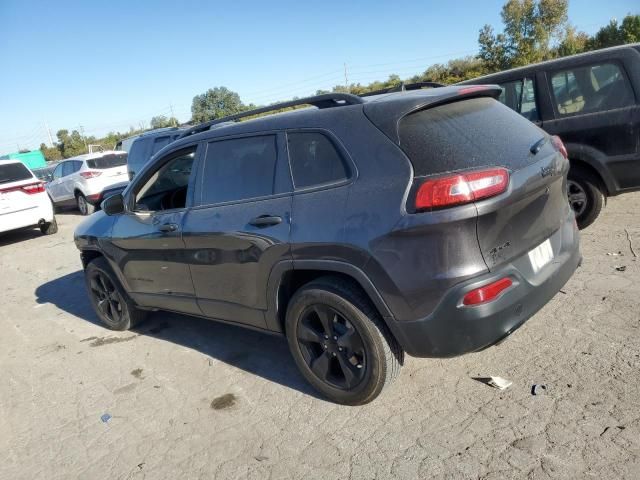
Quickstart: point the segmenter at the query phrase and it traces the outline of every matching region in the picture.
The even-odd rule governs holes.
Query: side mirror
[[[122,194],[116,194],[107,198],[101,203],[101,207],[104,212],[108,215],[115,215],[123,213],[125,209],[124,206],[124,199]]]

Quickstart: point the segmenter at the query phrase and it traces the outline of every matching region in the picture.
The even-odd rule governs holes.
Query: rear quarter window
[[[126,165],[127,161],[127,154],[120,154],[106,155],[98,158],[92,159],[86,161],[88,167],[92,169],[106,169]]]
[[[33,178],[33,174],[28,170],[24,164],[20,163],[4,163],[0,161],[0,184],[11,183],[11,182],[25,180]]]
[[[517,170],[533,162],[534,158],[529,151],[530,146],[546,134],[539,128],[506,106],[492,98],[483,97],[463,100],[419,111],[405,116],[399,123],[400,146],[412,162],[416,176],[423,176],[453,171],[489,166],[503,166],[512,170]]]
[[[298,189],[330,184],[346,180],[349,175],[349,171],[344,160],[330,139],[321,133],[315,132],[292,132],[287,134],[289,154],[292,174],[295,188]]]

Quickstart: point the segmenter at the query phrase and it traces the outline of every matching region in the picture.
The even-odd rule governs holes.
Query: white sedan
[[[47,235],[56,233],[58,229],[52,203],[45,189],[45,184],[34,175],[21,161],[0,161],[0,233],[18,229],[38,226],[42,233]]]

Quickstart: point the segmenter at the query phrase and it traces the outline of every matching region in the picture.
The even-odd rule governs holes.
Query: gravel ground
[[[598,222],[582,234],[583,266],[553,300],[503,344],[482,352],[448,360],[408,359],[399,380],[373,403],[363,407],[341,407],[318,398],[299,375],[282,339],[200,319],[157,312],[136,331],[115,333],[98,326],[85,292],[79,257],[72,241],[73,230],[82,218],[71,213],[59,214],[60,233],[46,238],[33,231],[0,236],[0,290],[2,294],[0,325],[0,479],[249,478],[361,479],[376,478],[640,478],[640,262],[632,253],[640,254],[640,193],[611,199]],[[495,374],[514,381],[508,390],[499,391],[471,379]],[[547,386],[541,395],[530,394],[533,383]]]

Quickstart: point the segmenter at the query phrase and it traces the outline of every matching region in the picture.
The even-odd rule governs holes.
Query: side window
[[[172,154],[173,158],[166,163],[150,177],[138,191],[136,195],[135,210],[140,211],[158,211],[185,208],[186,204],[188,185],[195,155],[196,146]]]
[[[277,157],[276,135],[263,135],[261,136],[249,137],[212,142],[208,144],[204,168],[202,184],[202,204],[213,204],[223,202],[248,199],[266,196],[274,194]]]
[[[83,163],[82,161],[74,161],[73,164],[73,173],[75,173],[79,171],[82,167]]]
[[[531,121],[538,121],[539,117],[537,109],[534,81],[530,78],[524,79],[521,103],[519,112],[526,118]]]
[[[65,177],[72,174],[74,171],[73,166],[73,162],[69,161],[62,164],[63,167],[62,170],[62,177]]]
[[[321,133],[313,132],[294,132],[287,134],[289,155],[294,185],[297,189],[320,185],[333,183],[347,179],[350,174],[344,160],[330,139]]]
[[[58,179],[62,177],[62,173],[63,165],[65,164],[60,164],[56,166],[53,172],[52,177],[53,180]]]
[[[156,153],[169,144],[171,140],[169,136],[162,136],[160,137],[156,137],[153,141],[152,149],[151,152],[149,156],[150,158]]]
[[[553,73],[551,77],[551,87],[557,110],[560,115],[569,115],[584,112],[595,112],[624,107],[634,102],[632,92],[620,67],[613,63],[604,63],[579,67]]]
[[[523,85],[523,81],[524,80],[520,79],[515,81],[500,84],[502,91],[498,99],[502,103],[517,112],[520,112],[520,102],[522,94]]]

